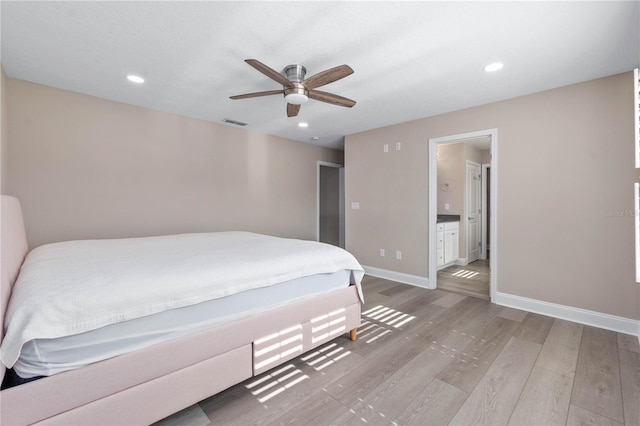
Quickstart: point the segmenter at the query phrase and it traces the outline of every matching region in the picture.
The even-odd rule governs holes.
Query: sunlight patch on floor
[[[476,271],[461,270],[451,275],[458,278],[470,279],[480,274]]]

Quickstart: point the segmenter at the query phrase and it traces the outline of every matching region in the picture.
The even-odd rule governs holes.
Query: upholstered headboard
[[[0,298],[0,342],[4,333],[4,318],[11,292],[24,259],[28,251],[28,248],[22,212],[18,199],[10,196],[2,195],[0,202],[0,220],[1,224],[0,231],[0,269],[1,275]],[[4,365],[0,365],[0,382],[4,376],[5,370]]]

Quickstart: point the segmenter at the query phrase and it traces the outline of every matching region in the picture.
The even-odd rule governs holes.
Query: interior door
[[[340,174],[340,168],[319,164],[318,209],[318,241],[327,243],[338,246],[343,242],[344,238],[341,232],[342,212],[343,204],[341,201],[342,192]]]
[[[481,187],[481,173],[480,164],[471,161],[467,161],[466,166],[466,200],[467,226],[467,262],[470,263],[479,259],[480,255],[480,248],[481,222],[480,217]]]

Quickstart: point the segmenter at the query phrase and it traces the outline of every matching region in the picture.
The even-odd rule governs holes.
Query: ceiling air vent
[[[248,124],[248,123],[235,120],[227,118],[226,118],[222,120],[223,122],[239,126],[247,126]]]

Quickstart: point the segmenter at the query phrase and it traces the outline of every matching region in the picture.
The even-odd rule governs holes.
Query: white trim
[[[640,124],[638,118],[640,115],[640,82],[639,80],[640,76],[640,72],[638,68],[634,68],[634,109],[635,113],[634,116],[635,136],[634,134],[635,142],[636,155],[635,162],[635,167],[640,169]]]
[[[635,131],[634,135],[635,141],[635,162],[636,172],[640,167],[640,93],[639,70],[637,67],[634,71],[634,121]],[[634,201],[635,243],[635,255],[636,277],[636,282],[640,284],[640,199],[640,186],[638,182],[634,182]]]
[[[500,305],[553,317],[600,328],[640,337],[640,321],[594,311],[532,299],[500,292],[496,292],[493,302]]]
[[[481,245],[480,260],[486,260],[487,256],[487,251],[488,247],[487,240],[487,232],[488,218],[486,213],[487,211],[487,169],[491,170],[490,169],[490,163],[483,163],[481,166],[482,170],[481,171],[481,218],[482,222],[481,231]]]
[[[320,241],[320,167],[323,166],[341,169],[345,167],[340,164],[317,160],[316,187],[316,241]],[[344,233],[345,216],[344,201],[344,182],[343,175],[341,175],[340,182],[339,206],[340,212],[339,223],[340,231],[340,247],[345,248]]]
[[[429,156],[428,160],[429,168],[429,209],[428,213],[429,229],[429,257],[428,261],[429,269],[429,288],[435,289],[437,285],[436,246],[436,238],[432,237],[436,235],[437,209],[437,145],[464,142],[465,140],[488,136],[491,140],[491,180],[490,185],[491,197],[490,204],[491,208],[490,227],[490,240],[492,244],[492,252],[490,258],[490,297],[493,302],[497,287],[498,256],[497,231],[497,202],[498,198],[497,187],[498,151],[497,147],[498,139],[498,129],[490,129],[441,137],[429,138]]]
[[[466,159],[465,162],[465,181],[464,206],[464,217],[460,219],[465,221],[465,240],[466,246],[464,250],[466,255],[466,259],[470,258],[469,257],[469,246],[470,232],[469,219],[470,215],[468,202],[469,200],[469,191],[472,189],[467,185],[468,181],[468,169],[469,165],[476,166],[482,174],[482,165],[474,161]],[[478,259],[481,259],[481,250],[482,249],[478,248]],[[480,214],[480,218],[479,222],[483,221],[482,220],[482,214]],[[482,227],[482,223],[478,224]],[[482,185],[480,190],[482,192]],[[481,236],[478,238],[481,239]]]
[[[376,277],[390,280],[402,283],[424,288],[429,288],[429,280],[428,278],[405,273],[388,270],[380,268],[362,265],[365,271],[365,274]]]

